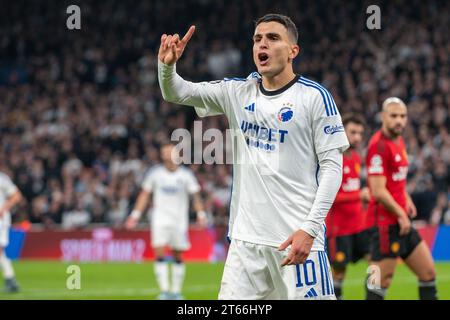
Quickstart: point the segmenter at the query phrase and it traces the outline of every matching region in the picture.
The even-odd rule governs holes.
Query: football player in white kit
[[[245,78],[227,78],[221,81],[194,83],[185,80],[177,74],[175,63],[180,58],[196,27],[191,26],[185,36],[162,34],[158,57],[158,77],[163,97],[166,101],[195,107],[198,116],[223,114],[227,116],[233,136],[233,189],[230,210],[229,236],[231,241],[222,279],[219,299],[335,299],[332,277],[325,249],[325,218],[334,200],[342,179],[342,154],[349,146],[338,110],[330,93],[319,84],[294,73],[292,62],[299,53],[298,34],[295,24],[288,17],[277,14],[269,14],[257,20],[253,37],[253,58],[258,71]]]
[[[11,224],[11,217],[10,210],[20,202],[22,198],[21,192],[6,174],[0,171],[0,266],[3,272],[5,283],[5,291],[10,292],[17,292],[19,289],[18,285],[15,279],[15,273],[11,261],[6,255],[5,250],[9,242],[9,231]]]
[[[200,227],[205,227],[207,219],[200,196],[200,187],[192,171],[183,166],[178,166],[172,159],[173,144],[169,143],[162,146],[160,153],[163,164],[154,166],[147,174],[142,184],[142,189],[138,197],[134,208],[126,222],[126,226],[129,230],[135,227],[146,207],[151,194],[153,195],[153,209],[151,219],[151,241],[156,257],[154,268],[156,278],[161,291],[158,299],[165,300],[174,299],[178,300],[183,298],[181,294],[182,285],[185,274],[185,266],[182,259],[182,253],[190,248],[190,244],[188,236],[189,218],[189,201],[191,195],[193,207],[197,214],[197,222]],[[172,267],[171,286],[169,280],[169,264],[165,257],[165,250],[167,246],[171,248],[174,260]]]

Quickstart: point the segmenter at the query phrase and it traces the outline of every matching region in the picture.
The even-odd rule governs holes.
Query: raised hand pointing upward
[[[191,26],[187,32],[181,40],[178,34],[171,35],[163,34],[161,37],[161,42],[158,54],[158,59],[162,62],[168,65],[173,65],[178,61],[182,54],[187,44],[191,38],[195,30],[195,26]]]

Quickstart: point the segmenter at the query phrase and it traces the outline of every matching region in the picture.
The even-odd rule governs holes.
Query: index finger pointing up
[[[184,43],[187,43],[190,39],[192,36],[195,30],[195,26],[193,24],[193,27],[192,25],[184,36],[181,41]]]

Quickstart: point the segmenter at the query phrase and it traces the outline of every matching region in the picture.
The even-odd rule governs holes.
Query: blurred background
[[[252,37],[255,19],[269,12],[286,13],[298,25],[301,54],[295,61],[295,71],[322,84],[332,93],[341,114],[352,111],[363,115],[367,122],[364,147],[360,151],[364,157],[366,141],[380,126],[379,112],[382,101],[389,96],[398,96],[408,104],[409,122],[404,136],[410,161],[408,188],[418,209],[417,224],[432,228],[432,242],[439,226],[450,225],[450,133],[450,40],[449,35],[450,1],[372,1],[344,2],[320,0],[312,1],[167,0],[161,1],[47,1],[1,0],[0,18],[0,170],[10,175],[25,197],[13,217],[16,228],[29,232],[47,230],[89,230],[100,227],[119,231],[134,204],[145,171],[159,162],[158,147],[177,128],[192,128],[196,116],[191,108],[175,106],[162,100],[157,81],[157,52],[161,33],[184,33],[192,23],[198,27],[177,68],[183,78],[195,81],[220,79],[228,76],[245,77],[255,70],[252,59]],[[211,229],[218,259],[224,258],[232,175],[231,165],[191,165],[202,187],[202,195],[211,218]],[[81,30],[68,30],[66,9],[71,3],[81,7]],[[381,9],[381,30],[368,30],[366,7],[376,3]],[[203,119],[203,129],[229,127],[224,116]]]

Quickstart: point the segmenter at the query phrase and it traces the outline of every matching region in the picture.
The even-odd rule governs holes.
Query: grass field
[[[153,273],[152,263],[131,264],[127,263],[97,263],[79,264],[81,272],[81,290],[67,290],[66,285],[67,279],[70,275],[66,272],[69,264],[53,262],[21,261],[14,264],[18,281],[21,287],[21,292],[13,294],[0,293],[0,299],[138,299],[155,299],[158,294],[158,290]],[[187,276],[185,281],[183,293],[186,299],[203,299],[216,300],[223,268],[223,264],[189,263],[186,270]],[[387,299],[418,299],[417,283],[414,277],[405,265],[399,265],[392,286],[388,292]],[[344,293],[345,299],[363,299],[364,295],[363,285],[367,263],[362,262],[349,268],[348,277],[344,287]],[[437,280],[440,299],[450,300],[450,263],[436,263],[438,277]]]

